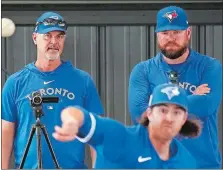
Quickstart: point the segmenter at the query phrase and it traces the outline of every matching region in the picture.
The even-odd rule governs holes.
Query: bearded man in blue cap
[[[196,168],[196,161],[188,151],[175,137],[177,134],[190,138],[194,138],[200,135],[201,125],[198,120],[188,120],[188,104],[186,92],[180,87],[174,84],[163,84],[156,87],[150,97],[150,101],[146,110],[142,117],[141,123],[134,126],[125,126],[119,122],[108,118],[102,118],[80,107],[69,107],[63,110],[61,114],[62,126],[56,126],[53,135],[55,139],[64,142],[70,141],[77,139],[94,147],[97,153],[95,168],[110,168],[115,169],[119,168],[138,169],[162,169],[177,169],[181,168],[185,169],[190,168]]]
[[[30,103],[33,99],[34,92],[38,92],[42,97],[58,97],[58,103],[42,103],[42,110],[44,114],[40,119],[42,124],[45,125],[46,129],[50,135],[49,136],[52,146],[54,152],[60,168],[66,169],[87,168],[84,162],[85,152],[85,148],[83,144],[77,140],[65,143],[58,142],[51,136],[55,125],[61,124],[60,113],[66,106],[78,105],[88,110],[98,114],[103,114],[103,109],[97,90],[93,81],[89,74],[86,72],[73,67],[69,61],[65,61],[60,58],[62,54],[66,37],[67,24],[63,17],[59,14],[54,12],[46,12],[40,16],[37,20],[34,32],[33,33],[33,41],[37,48],[37,60],[34,62],[27,65],[21,70],[15,73],[8,78],[4,86],[2,93],[2,169],[8,169],[11,152],[14,150],[15,162],[15,169],[20,167],[24,152],[32,126],[36,122],[32,107]],[[23,168],[28,169],[44,168],[45,169],[52,169],[56,168],[48,146],[42,134],[41,147],[43,152],[39,155],[42,160],[39,164],[37,157],[37,153],[39,154],[37,147],[37,141],[35,137],[32,140]]]
[[[218,127],[218,113],[222,98],[222,67],[221,62],[216,59],[206,55],[201,54],[193,50],[188,46],[191,38],[191,26],[190,28],[186,12],[181,8],[176,6],[170,6],[162,9],[158,12],[156,28],[157,41],[160,52],[155,57],[137,64],[133,69],[130,76],[129,85],[129,93],[128,100],[131,117],[134,123],[137,123],[137,120],[147,108],[148,98],[155,86],[160,84],[172,82],[177,84],[186,90],[189,103],[188,106],[189,113],[193,114],[199,118],[203,123],[203,130],[200,136],[196,139],[188,139],[184,138],[180,141],[190,152],[196,159],[198,168],[205,168],[209,169],[216,168],[221,168],[222,163],[219,146]]]

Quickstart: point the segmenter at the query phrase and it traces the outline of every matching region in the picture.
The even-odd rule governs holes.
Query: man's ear
[[[146,111],[146,115],[149,120],[151,121],[152,117],[152,110],[149,106]]]
[[[33,33],[32,35],[33,41],[35,45],[37,44],[36,41],[37,37],[37,33]]]
[[[189,26],[186,31],[187,31],[187,35],[189,39],[191,38],[192,30],[191,26],[190,28]]]

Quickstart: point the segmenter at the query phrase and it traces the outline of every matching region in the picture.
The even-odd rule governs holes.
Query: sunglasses
[[[49,18],[45,19],[43,21],[39,22],[36,23],[36,26],[40,25],[49,26],[55,26],[56,25],[66,30],[67,30],[67,26],[68,27],[66,22],[61,20],[51,19],[53,18]]]
[[[169,79],[171,83],[175,84],[179,84],[179,74],[177,72],[173,71],[172,70],[169,74]]]

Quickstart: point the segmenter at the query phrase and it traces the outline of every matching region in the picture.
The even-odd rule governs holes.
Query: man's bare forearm
[[[96,158],[96,152],[94,148],[90,146],[90,150],[91,158],[92,162],[91,160],[92,164],[91,168],[94,168],[94,166]]]
[[[10,155],[11,157],[13,143],[14,137],[14,123],[9,122],[2,120],[2,169],[8,169],[9,167]]]

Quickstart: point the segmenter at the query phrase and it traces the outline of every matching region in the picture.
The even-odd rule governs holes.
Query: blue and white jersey
[[[82,126],[79,130],[78,138],[81,142],[86,143],[94,147],[97,153],[96,163],[94,168],[112,168],[147,169],[159,169],[182,168],[187,169],[192,168],[196,168],[196,161],[183,145],[175,139],[171,142],[171,156],[169,160],[165,161],[161,160],[150,141],[148,132],[147,128],[140,125],[126,127],[122,124],[117,121],[107,118],[103,118],[96,115],[87,111],[83,108],[77,107],[83,111],[84,115],[84,122]]]
[[[161,53],[158,53],[155,57],[137,64],[133,69],[130,76],[129,87],[129,95],[128,102],[132,120],[137,124],[137,120],[148,107],[149,98],[155,86],[169,82],[168,74],[172,71],[178,72],[179,78],[179,85],[187,91],[189,103],[189,113],[193,114],[200,118],[203,123],[203,127],[201,137],[194,139],[184,139],[181,141],[184,145],[192,154],[196,159],[198,168],[220,168],[222,163],[219,149],[218,128],[217,124],[218,120],[218,112],[222,97],[222,66],[218,60],[214,58],[200,54],[192,50],[190,50],[189,56],[185,62],[181,64],[168,64],[164,61]],[[193,95],[192,93],[200,84],[208,84],[211,90],[210,94],[202,95]]]
[[[20,71],[10,76],[5,83],[2,94],[2,119],[11,122],[15,123],[16,126],[14,143],[15,165],[17,169],[21,162],[21,161],[31,128],[36,121],[34,112],[30,104],[30,100],[34,91],[39,91],[43,97],[49,97],[51,96],[60,98],[58,103],[44,103],[42,104],[44,116],[41,116],[41,123],[45,125],[51,142],[59,164],[61,168],[71,169],[76,168],[87,168],[84,163],[85,151],[83,143],[76,140],[71,142],[62,143],[55,140],[52,136],[55,125],[61,125],[61,118],[60,120],[61,111],[68,106],[77,105],[81,106],[95,113],[103,114],[103,108],[96,88],[89,74],[72,66],[70,62],[66,62],[62,61],[62,63],[56,70],[49,72],[42,72],[32,63],[26,66]],[[37,168],[37,149],[36,136],[34,135],[24,167],[29,169],[33,168]],[[52,158],[45,139],[42,132],[42,153],[43,167],[44,169],[51,168],[55,168]]]

